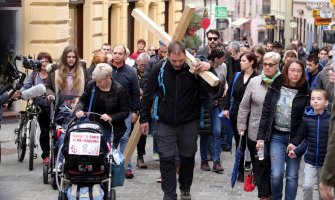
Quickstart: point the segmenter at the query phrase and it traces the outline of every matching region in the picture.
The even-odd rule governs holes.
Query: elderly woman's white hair
[[[274,62],[279,63],[281,58],[280,54],[275,52],[268,52],[264,55],[263,60],[263,61],[265,60],[272,59]]]
[[[105,79],[112,76],[112,72],[113,70],[111,66],[109,64],[105,63],[101,63],[97,64],[93,72],[92,73],[92,79]]]

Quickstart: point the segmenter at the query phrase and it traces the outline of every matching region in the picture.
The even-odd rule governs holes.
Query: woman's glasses
[[[268,63],[264,62],[263,65],[265,68],[267,66],[271,68],[279,63]]]

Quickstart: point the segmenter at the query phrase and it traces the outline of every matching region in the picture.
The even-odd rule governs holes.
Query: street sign
[[[216,6],[215,9],[215,18],[218,19],[222,19],[227,18],[227,7],[225,6]]]
[[[325,25],[329,25],[330,24],[332,19],[330,18],[314,18],[314,24],[317,26]]]
[[[315,19],[315,17],[319,17],[320,15],[320,10],[318,9],[316,9],[312,11],[312,15]]]

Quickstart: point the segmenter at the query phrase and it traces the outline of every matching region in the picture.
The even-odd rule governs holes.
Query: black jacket
[[[112,122],[114,133],[114,139],[120,139],[126,131],[126,126],[124,120],[128,117],[129,113],[129,101],[128,94],[120,84],[115,81],[112,81],[112,86],[109,92],[100,91],[99,87],[95,86],[95,92],[91,112],[96,112],[100,114],[108,114],[112,118]],[[92,91],[92,87],[96,84],[92,79],[87,85],[83,94],[80,98],[74,112],[75,113],[79,111],[87,111],[89,107],[90,100]],[[100,93],[107,93],[105,100],[107,110],[103,111],[96,109],[96,104],[97,99],[100,95]],[[96,115],[92,120],[99,122],[104,128],[110,129],[109,124],[101,120]],[[101,101],[101,99],[98,100]]]
[[[280,97],[280,91],[283,84],[283,80],[282,75],[279,75],[273,82],[269,88],[264,100],[261,119],[259,128],[257,136],[257,140],[270,140],[271,135],[273,131],[275,118],[276,107]],[[305,107],[309,106],[309,99],[310,101],[308,83],[306,82],[302,87],[298,88],[298,92],[294,98],[292,104],[291,124],[290,141],[288,141],[296,146],[302,142],[303,136],[296,134],[302,120],[303,115]]]
[[[312,107],[307,107],[304,113],[303,122],[298,130],[298,134],[304,136],[303,142],[297,147],[294,151],[297,156],[302,156],[305,152],[305,162],[314,166],[322,166],[327,152],[327,146],[328,138],[329,124],[331,115],[329,111],[326,110],[320,115],[315,114]]]
[[[159,87],[158,80],[159,71],[164,61],[163,59],[154,66],[150,74],[147,87],[144,91],[140,116],[140,123],[150,122],[151,118],[151,109],[155,92],[159,97],[158,113],[159,121],[172,125],[178,125],[198,119],[200,112],[200,86],[205,86],[206,84],[203,79],[201,79],[189,72],[189,67],[186,63],[181,70],[175,70],[168,60],[164,68],[163,79],[166,93],[164,97],[162,88]],[[207,98],[205,94],[202,98]]]

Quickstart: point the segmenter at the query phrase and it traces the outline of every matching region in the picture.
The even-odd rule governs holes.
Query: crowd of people
[[[303,188],[304,199],[312,199],[315,183],[319,186],[320,199],[334,199],[332,192],[335,181],[335,170],[334,163],[330,161],[334,152],[334,136],[332,124],[335,118],[331,116],[334,91],[335,74],[332,70],[332,49],[328,47],[318,48],[315,44],[310,52],[306,52],[301,41],[295,40],[285,48],[278,42],[269,42],[264,46],[242,46],[237,42],[232,42],[226,47],[220,43],[220,33],[213,29],[205,33],[208,43],[193,53],[199,61],[195,66],[190,66],[186,62],[186,46],[181,42],[172,42],[168,46],[160,41],[159,46],[151,45],[146,49],[146,42],[142,39],[138,40],[136,52],[130,53],[128,48],[122,45],[111,46],[107,43],[102,44],[100,51],[94,53],[90,66],[86,67],[86,62],[81,60],[76,48],[69,46],[65,48],[57,63],[53,63],[51,55],[45,52],[40,52],[37,58],[42,62],[41,70],[28,76],[21,91],[42,83],[47,87],[46,100],[37,101],[42,109],[38,119],[41,129],[40,143],[43,152],[41,156],[45,165],[49,162],[49,144],[47,100],[56,99],[56,105],[79,98],[73,108],[73,114],[80,118],[88,111],[100,113],[102,117],[90,119],[99,122],[103,127],[108,142],[112,131],[107,121],[114,125],[114,146],[124,152],[134,124],[139,120],[142,135],[137,146],[137,168],[148,168],[144,158],[146,151],[146,138],[149,133],[153,135],[153,160],[159,160],[161,177],[158,179],[164,194],[163,200],[177,200],[176,190],[178,177],[181,199],[186,200],[192,199],[190,193],[193,179],[198,135],[200,139],[201,170],[222,173],[225,167],[225,158],[220,155],[223,147],[233,148],[231,139],[235,139],[236,147],[240,142],[243,155],[239,162],[237,181],[246,182],[246,175],[253,178],[252,184],[257,186],[259,199],[295,199],[297,194],[300,166],[303,155],[305,163],[304,170],[305,176]],[[196,74],[206,71],[214,73],[220,80],[218,86],[212,87]],[[129,179],[135,177],[130,163],[125,172],[125,177]],[[8,93],[4,93],[0,99],[1,103],[8,102]],[[11,98],[17,98],[20,94],[19,90]],[[264,150],[264,158],[257,153]],[[230,131],[224,120],[231,124]],[[194,75],[190,71],[191,67],[195,68]]]

